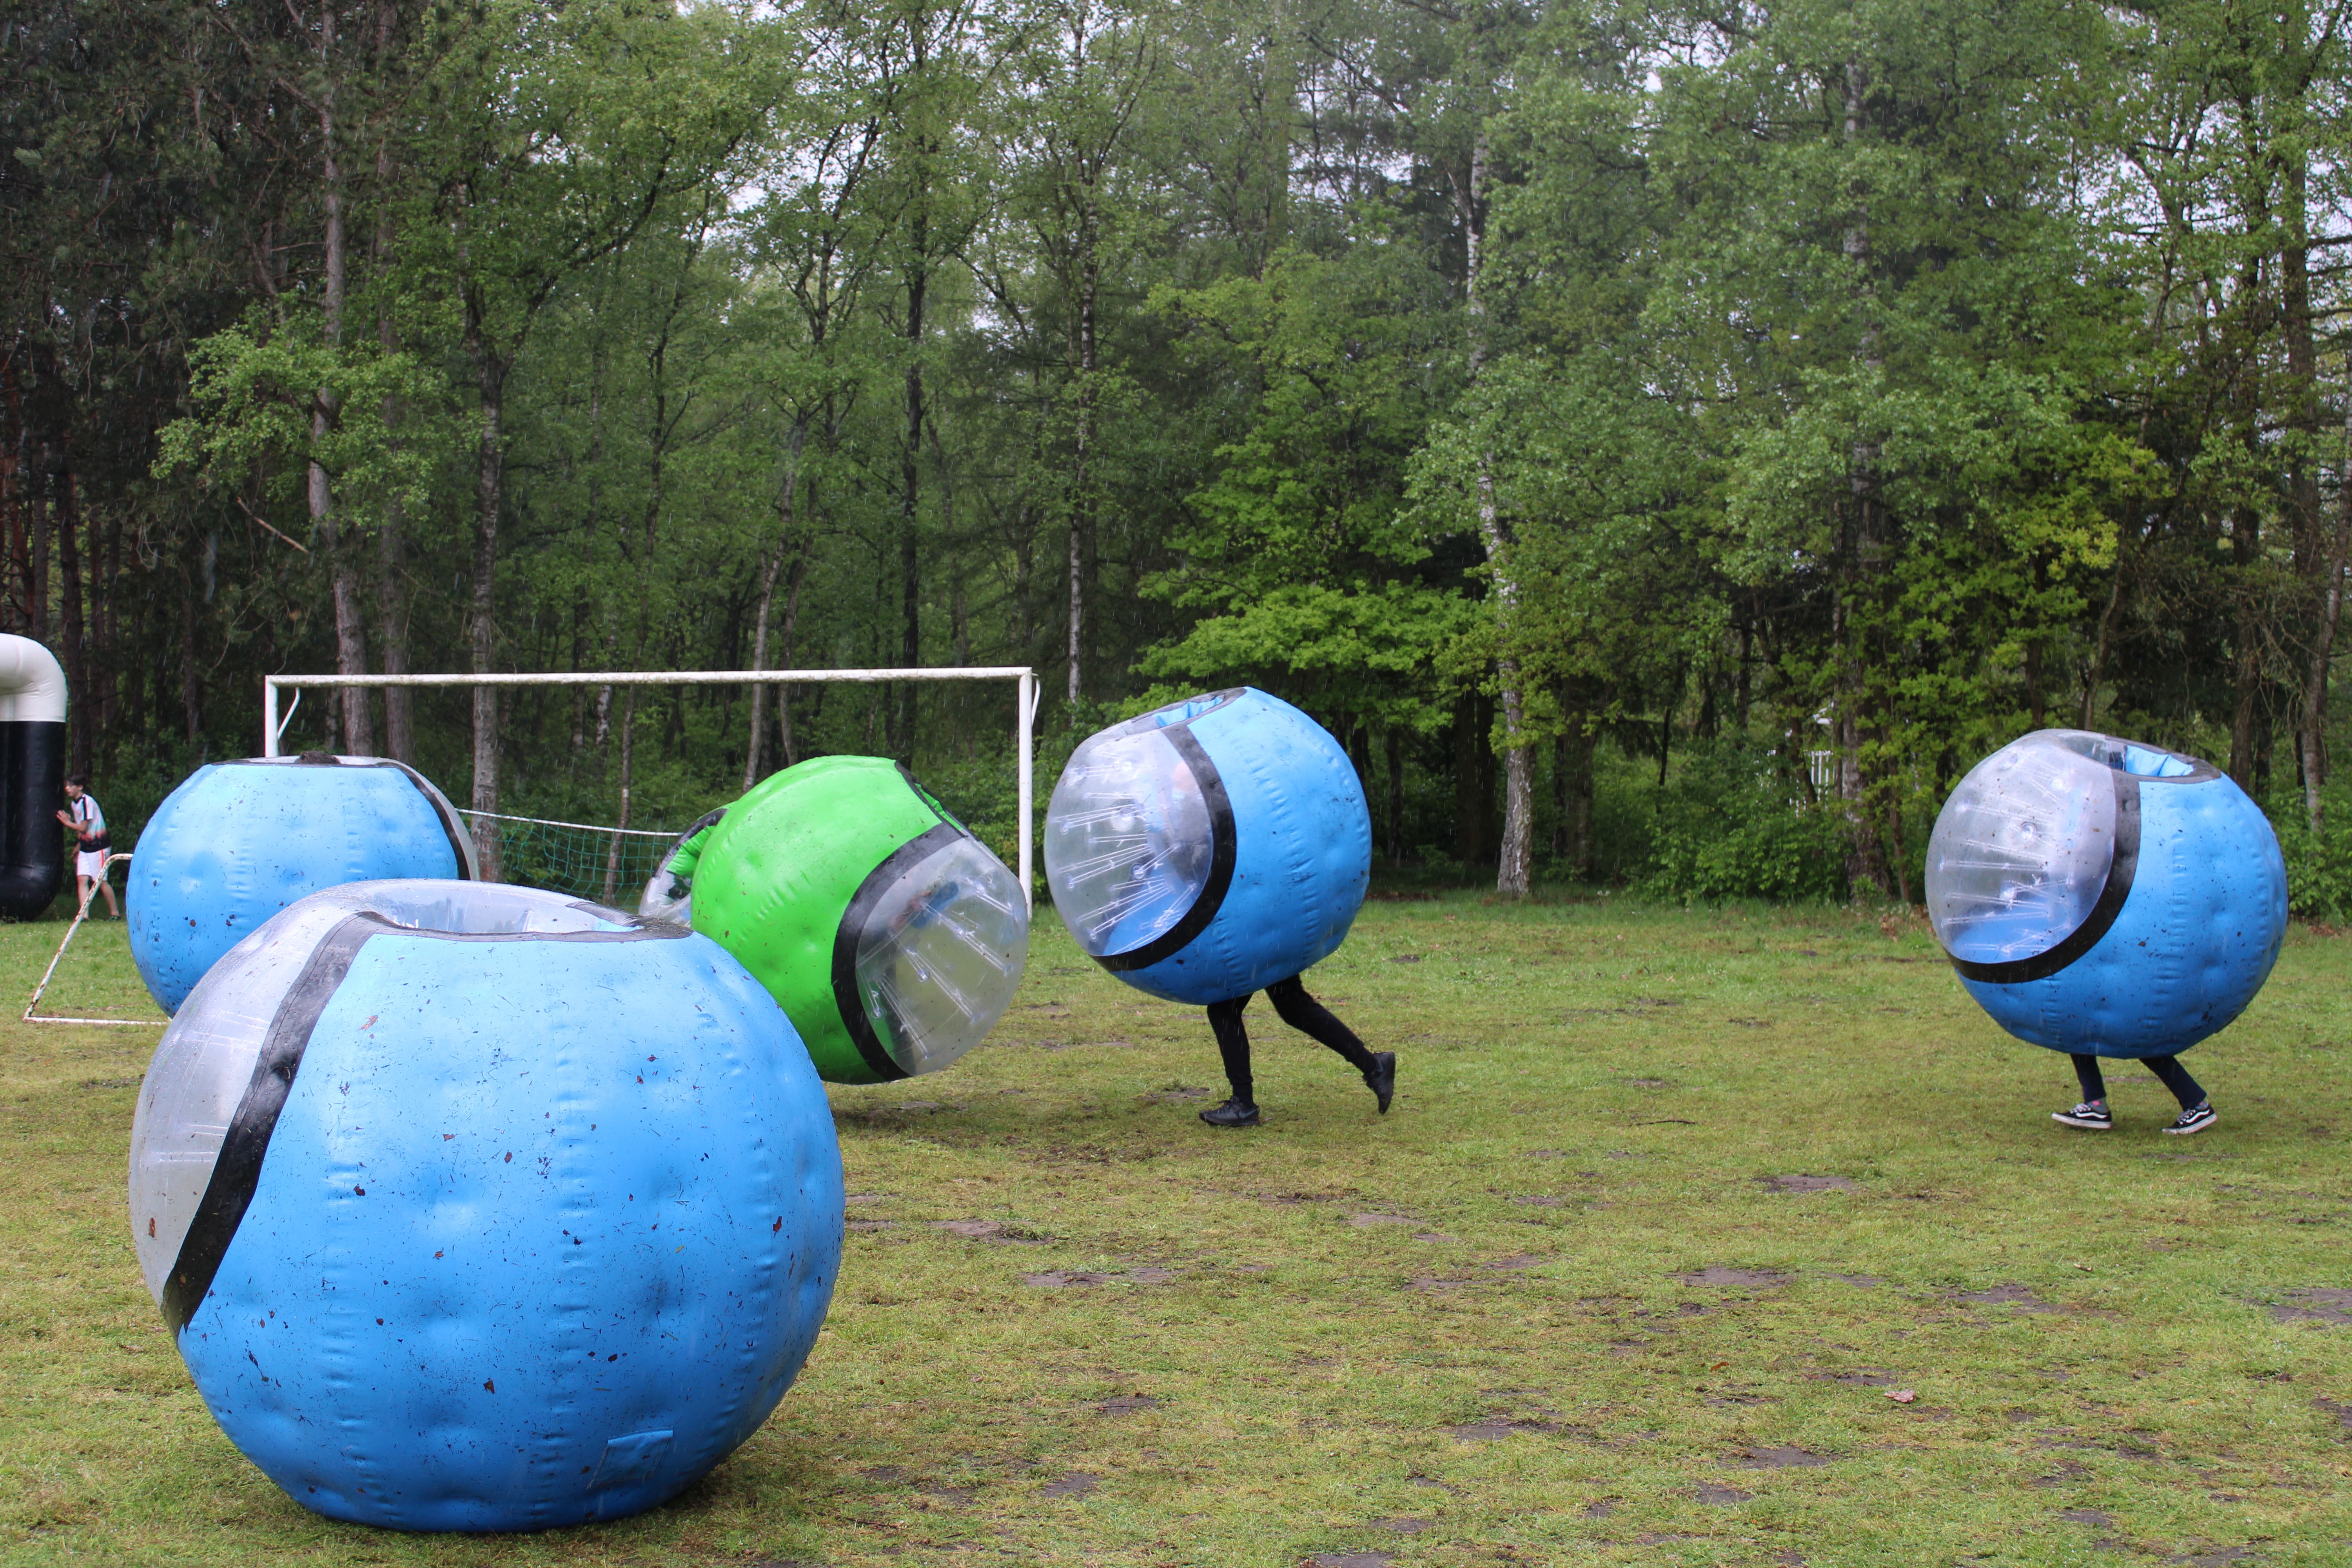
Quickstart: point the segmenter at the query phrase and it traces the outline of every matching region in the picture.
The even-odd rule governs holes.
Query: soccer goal
[[[903,668],[365,675],[270,675],[264,678],[264,755],[274,757],[307,688],[355,688],[740,685],[782,687],[815,683],[877,684],[907,681],[1013,681],[1017,687],[1013,736],[1017,759],[1018,829],[1016,870],[1025,896],[1033,896],[1034,727],[1039,694],[1039,679],[1027,667],[953,667]],[[460,810],[470,824],[495,823],[502,858],[537,884],[609,902],[651,878],[671,833]],[[292,690],[293,698],[280,716],[280,690]]]
[[[98,891],[93,885],[90,897],[82,900],[40,980],[33,991],[22,1016],[25,1022],[37,1024],[63,1024],[108,1026],[162,1027],[169,1020],[110,1017],[89,1017],[39,1014],[38,1009],[74,937],[89,916],[89,905]],[[117,851],[110,855],[105,867],[109,873],[116,864],[129,866],[134,858],[131,852]]]

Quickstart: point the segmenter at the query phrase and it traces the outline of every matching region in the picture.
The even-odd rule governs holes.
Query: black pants
[[[2184,1111],[2206,1101],[2205,1092],[2180,1064],[2178,1056],[2160,1056],[2139,1059],[2176,1097]],[[2098,1057],[2074,1053],[2071,1058],[2076,1071],[2084,1101],[2103,1101],[2106,1095]]]
[[[1359,1037],[1306,991],[1299,978],[1295,976],[1265,988],[1281,1021],[1331,1048],[1363,1074],[1372,1072],[1378,1064]],[[1242,1016],[1254,994],[1211,1005],[1206,1008],[1234,1100],[1255,1105],[1249,1040]]]

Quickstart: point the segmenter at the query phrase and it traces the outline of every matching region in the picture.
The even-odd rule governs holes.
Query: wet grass
[[[0,1557],[14,1563],[1067,1564],[2339,1564],[2352,1560],[2352,1231],[2351,942],[2298,927],[2272,984],[2242,1021],[2190,1058],[2222,1120],[2196,1140],[2160,1137],[2170,1099],[2130,1068],[2112,1075],[2120,1129],[2072,1134],[2046,1120],[2074,1093],[2063,1059],[2004,1039],[1960,994],[1916,923],[1836,911],[1667,911],[1604,901],[1508,909],[1452,898],[1374,905],[1310,985],[1402,1068],[1397,1109],[1384,1120],[1339,1061],[1254,1007],[1265,1128],[1215,1134],[1192,1116],[1223,1091],[1201,1015],[1139,997],[1082,960],[1055,926],[1040,934],[1021,1002],[988,1047],[940,1077],[834,1095],[854,1200],[841,1292],[808,1371],[763,1432],[698,1489],[639,1521],[528,1538],[411,1538],[326,1523],[300,1511],[234,1452],[204,1412],[139,1282],[123,1220],[122,1158],[147,1033],[0,1024],[5,1203],[0,1209]],[[56,942],[55,925],[0,930],[0,995],[22,997]],[[128,1006],[119,928],[99,925],[84,1000]]]

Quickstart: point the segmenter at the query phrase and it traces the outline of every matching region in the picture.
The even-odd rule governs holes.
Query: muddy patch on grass
[[[1447,1426],[1444,1430],[1460,1442],[1486,1442],[1499,1441],[1517,1433],[1556,1434],[1563,1430],[1561,1424],[1556,1421],[1536,1418],[1495,1418]]]
[[[1720,1463],[1728,1468],[1794,1468],[1821,1467],[1837,1462],[1838,1456],[1819,1454],[1795,1447],[1748,1447],[1725,1458]]]
[[[2112,1516],[2095,1509],[2073,1509],[2061,1511],[2056,1517],[2063,1521],[2105,1527],[2113,1525],[2115,1521]]]
[[[1491,1260],[1479,1266],[1484,1269],[1511,1272],[1522,1272],[1540,1267],[1549,1260],[1546,1257],[1530,1254],[1519,1253]]]
[[[1855,1183],[1843,1176],[1807,1174],[1764,1175],[1755,1179],[1758,1184],[1775,1193],[1807,1194],[1826,1192],[1854,1192],[1859,1190]]]
[[[1883,1278],[1860,1274],[1829,1273],[1822,1277],[1859,1289],[1868,1289],[1874,1288],[1884,1283]]]
[[[2315,1407],[2324,1413],[2334,1417],[2348,1436],[2352,1436],[2352,1404],[2342,1403],[2320,1396],[2314,1401]]]
[[[1600,1500],[1588,1504],[1580,1512],[1581,1517],[1589,1519],[1605,1519],[1612,1516],[1617,1511],[1614,1502],[1609,1500]]]
[[[1397,1561],[1393,1554],[1377,1552],[1319,1553],[1304,1560],[1312,1568],[1387,1568]]]
[[[1976,1305],[2000,1305],[2013,1307],[2019,1313],[2062,1314],[2068,1312],[2067,1308],[2042,1299],[2022,1284],[2007,1283],[1979,1291],[1948,1293],[1946,1299],[1955,1302]]]
[[[1426,1531],[1434,1527],[1435,1521],[1424,1518],[1408,1516],[1375,1521],[1373,1527],[1402,1535],[1416,1535]]]
[[[1789,1277],[1783,1273],[1764,1269],[1752,1269],[1711,1264],[1697,1270],[1678,1273],[1672,1276],[1685,1285],[1752,1289],[1777,1289],[1785,1284]]]
[[[933,1227],[969,1240],[994,1245],[1045,1245],[1055,1238],[1013,1222],[970,1218],[931,1222]]]
[[[1162,1402],[1157,1397],[1140,1394],[1129,1394],[1097,1403],[1095,1408],[1102,1415],[1115,1416],[1158,1409]]]
[[[1408,1216],[1385,1213],[1360,1213],[1350,1215],[1348,1219],[1349,1226],[1356,1228],[1370,1228],[1386,1226],[1422,1226],[1427,1222]]]
[[[1112,1283],[1118,1277],[1111,1274],[1087,1271],[1053,1270],[1019,1275],[1021,1284],[1038,1289],[1057,1289],[1097,1286]]]
[[[1734,1487],[1714,1483],[1703,1483],[1695,1489],[1694,1495],[1698,1502],[1713,1505],[1735,1505],[1751,1500],[1753,1494]]]
[[[1092,1493],[1099,1484],[1099,1477],[1083,1472],[1072,1472],[1048,1483],[1041,1489],[1039,1495],[1049,1498],[1065,1498],[1082,1499]]]
[[[1515,1204],[1528,1206],[1549,1207],[1559,1207],[1566,1205],[1576,1200],[1568,1197],[1529,1194],[1531,1195],[1514,1195],[1511,1200]]]
[[[1138,1097],[1139,1100],[1149,1103],[1181,1103],[1209,1099],[1215,1092],[1208,1087],[1171,1085],[1160,1089],[1147,1092]]]
[[[2273,1321],[2283,1322],[2314,1321],[2336,1324],[2352,1323],[2352,1289],[2327,1288],[2309,1288],[2284,1291],[2285,1303],[2270,1305],[2269,1311]]]
[[[1895,1374],[1866,1369],[1840,1373],[1816,1373],[1807,1374],[1810,1380],[1830,1382],[1852,1388],[1880,1388],[1889,1386],[1897,1381]]]

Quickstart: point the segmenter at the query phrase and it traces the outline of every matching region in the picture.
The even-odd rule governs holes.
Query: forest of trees
[[[2347,15],[2333,0],[16,0],[0,25],[0,626],[56,647],[73,690],[72,754],[127,820],[202,759],[257,752],[263,673],[1033,665],[1045,677],[1042,773],[1084,732],[1156,694],[1254,682],[1312,711],[1356,758],[1384,860],[1490,877],[1508,895],[1540,877],[1633,879],[1675,894],[1916,898],[1927,828],[1959,773],[2028,727],[2086,724],[2209,754],[2266,804],[2288,845],[2300,908],[2352,904],[2352,828],[2330,822],[2330,671],[2352,512]],[[403,757],[477,809],[673,826],[803,755],[894,753],[1004,834],[1012,689],[901,686],[363,692],[306,701],[285,743]]]

